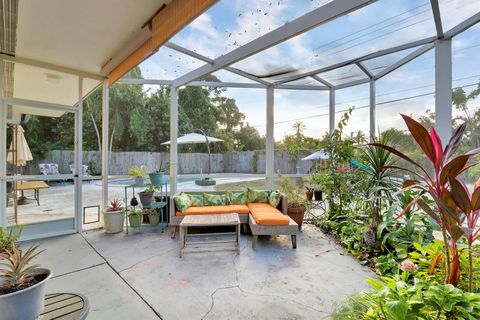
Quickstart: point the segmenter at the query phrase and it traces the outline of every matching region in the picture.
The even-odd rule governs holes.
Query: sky
[[[315,28],[237,63],[232,66],[260,76],[280,72],[303,73],[380,50],[436,35],[435,26],[429,0],[380,0],[372,4]],[[327,0],[221,0],[173,37],[172,42],[213,59],[231,51],[325,4]],[[376,82],[377,126],[381,131],[392,127],[404,128],[399,113],[410,114],[417,117],[434,108],[434,51],[431,50]],[[275,139],[280,140],[291,131],[293,121],[302,121],[306,126],[306,134],[320,139],[328,129],[328,93],[323,91],[275,90]],[[453,86],[465,86],[466,91],[472,90],[480,78],[480,26],[476,25],[453,39]],[[140,66],[144,78],[172,80],[204,64],[203,62],[164,47]],[[355,108],[346,131],[369,130],[369,85],[365,84],[336,91],[336,122],[341,117],[341,111],[351,106]],[[247,122],[265,134],[265,89],[228,89],[224,94],[235,99],[241,111],[245,113]],[[462,21],[480,11],[480,0],[439,0],[443,29],[447,31]],[[348,67],[319,75],[336,85],[365,77],[357,67]],[[367,68],[375,73],[416,49],[415,48],[366,62]],[[214,74],[223,81],[250,83],[253,81],[220,69]],[[305,79],[294,82],[300,84],[319,84],[312,79]],[[473,101],[472,108],[476,106],[478,101]]]

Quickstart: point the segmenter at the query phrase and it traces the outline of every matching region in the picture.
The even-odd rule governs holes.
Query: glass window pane
[[[215,58],[233,50],[283,25],[289,21],[299,17],[326,3],[326,0],[246,0],[233,3],[230,1],[225,0],[219,2],[196,19],[172,39],[172,42],[188,48],[195,48],[198,52],[211,58]]]
[[[236,63],[235,66],[254,74],[282,73],[283,78],[293,75],[318,69],[384,49],[418,40],[435,35],[433,17],[429,1],[414,2],[409,1],[381,0],[349,14],[338,18],[282,43]]]
[[[131,72],[124,77],[139,78],[163,80],[172,80],[177,78],[205,64],[204,62],[166,47],[161,47],[158,52],[153,55],[139,65],[140,72]],[[196,46],[192,45],[189,49],[194,50]]]
[[[439,0],[439,4],[442,22],[443,27],[445,32],[449,30],[458,24],[459,24],[470,17],[474,14],[480,11],[480,1],[462,0]]]
[[[325,80],[334,85],[343,84],[363,79],[367,79],[367,77],[363,71],[355,65],[349,65],[344,67],[343,67],[327,72],[319,74],[320,77]]]

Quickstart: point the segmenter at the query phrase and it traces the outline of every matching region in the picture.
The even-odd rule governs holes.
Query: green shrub
[[[375,319],[392,320],[406,320],[423,319],[427,320],[448,319],[480,319],[480,296],[465,292],[449,284],[445,285],[416,279],[412,285],[401,280],[385,277],[382,280],[367,279],[367,281],[375,291],[365,292],[352,296],[332,313],[331,319],[371,320]]]

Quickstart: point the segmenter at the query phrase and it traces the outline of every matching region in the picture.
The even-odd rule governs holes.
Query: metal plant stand
[[[168,216],[169,208],[167,186],[166,182],[158,186],[160,188],[160,192],[159,201],[152,199],[151,205],[144,206],[140,203],[134,207],[129,204],[129,195],[135,196],[135,189],[145,188],[148,186],[141,186],[133,184],[128,186],[125,186],[124,190],[125,198],[125,222],[126,228],[125,228],[127,235],[129,232],[129,228],[140,229],[144,227],[161,227],[164,229],[167,227],[168,223],[167,219],[164,219],[163,208],[167,208],[167,218]],[[130,211],[134,210],[137,209],[155,209],[160,210],[160,221],[158,225],[152,226],[149,224],[144,224],[142,216],[142,222],[138,228],[132,227],[130,226],[128,216]],[[129,192],[131,189],[131,193]]]

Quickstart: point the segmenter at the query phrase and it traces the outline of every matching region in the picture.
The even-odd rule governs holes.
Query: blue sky
[[[301,73],[393,46],[436,35],[429,0],[381,0],[371,5],[320,26],[274,47],[239,62],[235,66],[246,71],[261,75],[290,69]],[[173,38],[172,42],[212,58],[222,55],[324,4],[327,0],[222,0],[198,18]],[[324,92],[277,90],[275,96],[275,121],[279,122],[275,128],[275,138],[279,140],[290,131],[294,119],[301,119],[307,127],[307,134],[320,138],[328,128],[328,116],[320,116],[328,112],[328,94]],[[434,54],[433,50],[377,81],[377,102],[396,100],[432,92],[434,88]],[[453,72],[454,86],[476,83],[480,77],[480,28],[478,25],[453,39]],[[161,48],[158,52],[141,65],[143,77],[153,79],[173,79],[204,64],[199,61],[166,48]],[[434,107],[434,95],[420,97],[381,105],[377,109],[377,124],[382,129],[393,127],[402,128],[399,111],[417,116]],[[368,105],[368,84],[339,90],[336,95],[337,111],[352,106],[357,106],[347,130],[368,130],[368,109],[360,107]],[[265,132],[265,89],[228,89],[226,95],[234,98],[250,124],[258,127],[260,132]],[[444,30],[448,30],[465,19],[480,11],[480,0],[439,0]],[[355,80],[360,73],[356,68],[349,67],[320,76],[337,84],[350,80]],[[366,63],[372,69],[379,70],[410,52],[411,50]],[[215,73],[222,81],[252,82],[251,81],[225,71]],[[298,82],[315,84],[314,80],[307,79]]]

